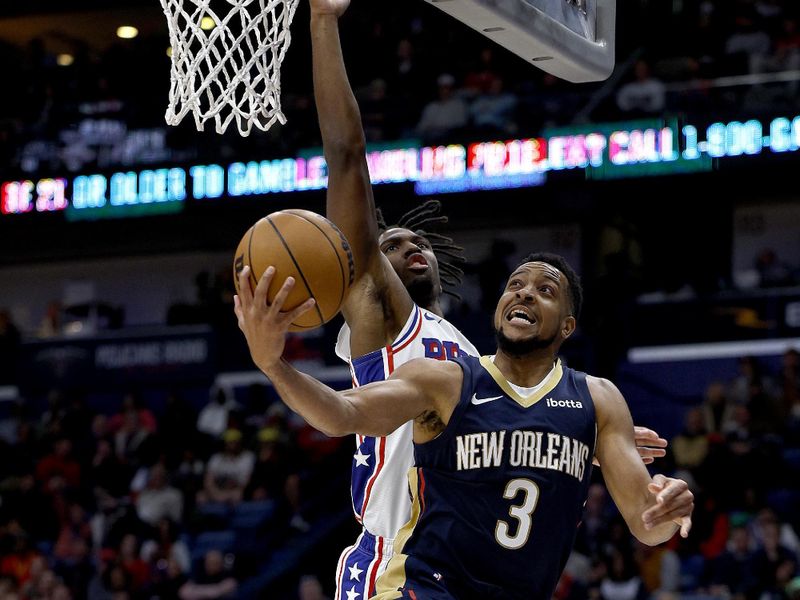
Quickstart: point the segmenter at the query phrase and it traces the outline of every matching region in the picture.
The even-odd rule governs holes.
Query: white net
[[[169,125],[178,125],[189,112],[193,114],[197,129],[202,131],[205,123],[213,118],[218,133],[223,133],[233,120],[241,136],[248,136],[254,126],[266,132],[275,122],[286,123],[280,101],[280,66],[291,41],[290,27],[299,0],[160,0],[168,20],[172,60],[170,92],[166,120]]]

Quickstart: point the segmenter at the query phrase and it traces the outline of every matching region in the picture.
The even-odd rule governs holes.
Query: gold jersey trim
[[[408,557],[402,551],[406,543],[413,533],[421,515],[421,507],[419,495],[419,483],[418,470],[415,466],[408,470],[409,487],[413,492],[411,516],[408,522],[399,530],[393,545],[394,553],[387,566],[386,570],[378,579],[376,583],[376,594],[371,600],[394,600],[402,598],[402,594],[399,590],[406,584],[405,564]]]
[[[528,408],[542,399],[554,389],[562,379],[563,371],[561,360],[557,359],[555,367],[545,380],[541,388],[529,396],[525,397],[517,393],[500,371],[489,356],[482,356],[479,361],[483,367],[492,377],[501,389],[512,399],[522,406]]]

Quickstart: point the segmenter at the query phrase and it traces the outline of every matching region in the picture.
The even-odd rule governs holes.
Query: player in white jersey
[[[387,378],[397,366],[417,357],[447,359],[461,353],[479,356],[472,344],[441,315],[442,280],[457,284],[461,272],[455,264],[437,260],[436,249],[450,256],[458,250],[448,238],[421,231],[426,224],[441,222],[438,203],[427,203],[409,215],[398,227],[379,229],[365,154],[365,142],[358,106],[348,81],[339,40],[338,21],[351,0],[310,0],[314,88],[324,151],[328,167],[327,217],[341,229],[352,246],[356,276],[342,311],[347,324],[338,338],[337,351],[351,366],[355,386]],[[364,600],[374,594],[374,583],[391,557],[393,537],[411,514],[406,473],[413,463],[412,422],[388,436],[377,438],[358,436],[353,463],[352,494],[354,513],[364,529],[355,544],[344,551],[338,563],[336,600]],[[650,430],[637,430],[637,445],[646,461],[663,453],[658,445],[667,443]],[[258,314],[244,315],[237,298],[237,316],[252,349],[258,345]],[[424,427],[437,428],[430,415],[424,413],[416,420]]]
[[[408,520],[412,508],[408,491],[407,472],[413,466],[412,421],[385,437],[356,436],[357,448],[352,467],[351,492],[354,513],[363,529],[356,543],[342,553],[337,568],[337,597],[367,598],[372,595],[377,577],[382,573],[391,558],[394,536]],[[340,334],[337,346],[337,354],[349,362],[355,386],[385,379],[399,366],[415,358],[429,358],[446,359],[465,354],[479,356],[477,351],[465,336],[440,315],[415,306],[405,325],[392,344],[363,356],[350,358],[350,330],[346,325]]]

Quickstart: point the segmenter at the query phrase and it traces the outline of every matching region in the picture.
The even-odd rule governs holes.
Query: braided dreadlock
[[[401,216],[397,224],[388,227],[380,209],[376,209],[376,216],[380,233],[392,228],[401,228],[408,229],[428,239],[435,254],[439,265],[440,278],[443,284],[443,291],[461,301],[460,295],[444,286],[455,287],[462,283],[463,269],[458,265],[463,265],[467,261],[463,255],[464,249],[454,243],[453,239],[444,235],[429,231],[424,228],[448,223],[448,218],[441,214],[441,202],[434,200],[428,200]]]

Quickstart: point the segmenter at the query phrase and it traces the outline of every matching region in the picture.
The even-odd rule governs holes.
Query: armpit
[[[418,426],[428,433],[438,434],[445,429],[445,425],[436,411],[425,411],[418,417],[415,420]]]

